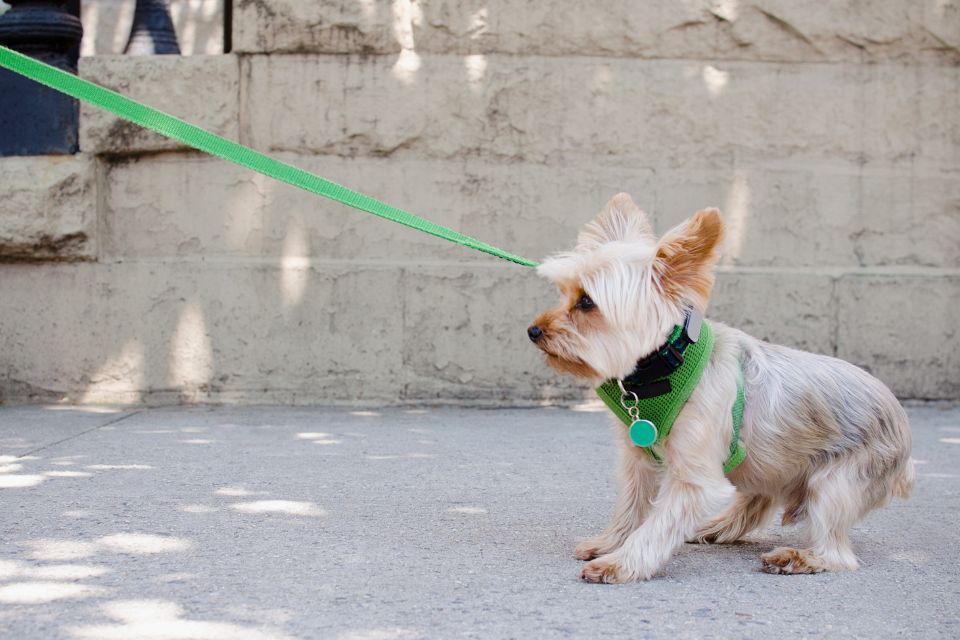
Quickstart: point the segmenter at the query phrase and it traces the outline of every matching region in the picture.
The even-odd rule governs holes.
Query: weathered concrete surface
[[[538,58],[492,55],[475,65],[460,55],[425,55],[412,64],[389,56],[244,56],[245,138],[260,150],[375,155],[451,158],[474,155],[539,162],[573,159],[583,162],[607,160],[630,166],[660,165],[688,169],[729,164],[731,156],[748,161],[844,160],[865,163],[913,162],[926,169],[935,161],[956,160],[960,118],[950,107],[959,105],[960,67],[903,65],[710,63],[696,60],[630,60],[603,58]]]
[[[62,268],[43,271],[28,267],[11,268],[0,284],[0,297],[32,320],[29,324],[4,323],[0,338],[4,359],[3,379],[12,381],[9,400],[35,400],[70,396],[85,402],[157,402],[270,398],[280,402],[314,402],[323,397],[345,401],[366,398],[387,401],[400,395],[401,341],[403,326],[398,320],[401,273],[395,269],[346,267],[319,270],[297,265],[286,270],[270,264],[243,266],[228,262],[168,264],[162,263],[91,265],[84,269]],[[350,313],[340,312],[347,300]]]
[[[837,340],[839,356],[865,367],[880,378],[899,377],[898,371],[911,370],[911,375],[902,377],[903,386],[897,390],[904,396],[922,397],[926,392],[937,398],[960,398],[960,329],[957,324],[960,307],[960,276],[952,275],[934,285],[928,280],[907,275],[869,276],[850,275],[842,278],[837,282],[838,315]],[[935,339],[916,339],[924,335],[935,336]]]
[[[66,407],[0,408],[0,454],[4,456],[0,487],[0,636],[22,640],[121,638],[125,640],[330,638],[339,639],[639,637],[662,638],[764,638],[775,637],[956,638],[959,542],[954,517],[960,507],[960,410],[932,407],[911,408],[919,482],[911,499],[872,514],[853,530],[852,542],[864,566],[855,573],[784,577],[759,573],[759,554],[775,545],[797,543],[797,531],[773,527],[736,546],[685,546],[660,577],[642,585],[604,586],[581,584],[572,550],[577,540],[602,528],[612,508],[614,451],[604,414],[563,411],[382,410],[350,413],[326,409],[180,409],[93,415]]]
[[[722,207],[729,225],[722,258],[723,265],[774,267],[872,266],[960,266],[960,173],[907,174],[893,166],[865,168],[855,163],[836,163],[825,166],[801,162],[772,169],[768,163],[749,163],[689,171],[566,161],[545,165],[527,162],[500,164],[481,159],[451,161],[279,154],[281,158],[340,183],[350,185],[434,221],[537,259],[570,247],[580,227],[611,194],[626,189],[647,212],[660,233],[710,204]],[[165,154],[104,161],[104,223],[100,244],[105,257],[242,256],[411,261],[412,257],[451,260],[464,259],[463,249],[361,213],[206,156]]]
[[[88,259],[96,255],[96,240],[97,210],[95,158],[87,155],[76,156],[0,157],[0,260],[79,260]]]
[[[917,171],[895,161],[891,163],[821,162],[787,161],[783,162],[735,162],[732,166],[705,170],[657,169],[655,182],[658,231],[664,232],[709,202],[716,203],[724,213],[728,228],[721,261],[724,265],[814,268],[828,266],[872,267],[891,266],[960,267],[960,173],[939,170]]]
[[[454,276],[441,266],[399,268],[395,265],[285,265],[272,262],[250,265],[211,260],[198,269],[199,263],[145,263],[90,265],[85,269],[15,269],[0,284],[0,298],[35,320],[28,325],[0,320],[0,349],[5,356],[0,381],[8,402],[69,399],[79,402],[151,403],[262,400],[298,404],[334,401],[346,403],[430,400],[452,402],[528,404],[546,398],[577,399],[585,392],[549,371],[525,335],[525,328],[538,311],[553,302],[556,294],[531,272],[480,262]],[[56,313],[49,313],[51,301],[35,291],[56,292]],[[453,286],[437,285],[449,277]]]
[[[686,0],[682,2],[640,2],[621,0],[596,5],[569,0],[533,4],[524,0],[418,0],[307,3],[296,0],[237,0],[235,38],[239,52],[397,53],[406,48],[423,52],[475,54],[497,53],[555,56],[580,55],[655,58],[707,58],[768,61],[842,61],[871,62],[887,60],[953,63],[960,59],[960,5],[954,0],[925,0],[907,3],[891,0],[831,2],[829,12],[816,0],[769,0],[746,2],[723,0]]]
[[[527,405],[550,399],[575,403],[591,391],[549,370],[526,338],[525,329],[536,314],[556,302],[556,291],[532,272],[490,260],[464,264],[437,262],[415,265],[384,262],[315,262],[275,258],[256,262],[201,257],[183,261],[147,260],[80,265],[10,266],[0,281],[0,297],[14,313],[0,314],[0,389],[8,402],[68,399],[75,402],[138,403],[264,401],[283,403],[454,402]],[[759,270],[721,270],[710,315],[767,340],[842,357],[871,369],[900,396],[950,399],[959,392],[955,320],[960,281],[956,276],[849,275]],[[909,301],[894,311],[888,307],[896,300]],[[924,341],[923,335],[940,336],[942,341]]]
[[[828,311],[835,308],[835,277],[827,273],[751,270],[723,270],[717,275],[709,315],[760,339],[818,353],[836,354],[835,315]]]
[[[323,260],[392,261],[408,265],[424,259],[458,261],[474,258],[460,247],[356,211],[214,159],[196,155],[158,155],[106,163],[105,225],[102,244],[106,258],[210,257],[307,258]],[[621,187],[636,193],[639,200],[655,205],[658,192],[652,171],[639,168],[591,166],[500,165],[477,160],[459,161],[409,160],[280,154],[283,159],[342,184],[349,185],[443,225],[537,258],[571,246],[580,226],[592,217],[596,204]]]
[[[218,134],[236,140],[238,135],[239,105],[239,62],[234,55],[205,56],[107,56],[81,57],[79,71],[82,77]],[[81,110],[80,146],[83,151],[93,153],[123,153],[183,149],[182,144],[139,127],[83,102]]]
[[[534,260],[570,246],[578,230],[614,192],[630,191],[661,233],[701,207],[722,208],[728,228],[711,315],[771,341],[844,357],[871,369],[903,397],[954,398],[959,392],[954,320],[960,269],[960,6],[958,0],[813,2],[784,0],[584,3],[476,2],[472,0],[308,2],[261,0],[236,3],[235,55],[215,57],[94,57],[81,60],[81,74],[299,166]],[[576,401],[584,390],[547,372],[523,337],[523,327],[555,294],[533,274],[209,159],[85,107],[80,138],[86,153],[68,167],[46,168],[47,159],[0,165],[0,248],[20,260],[79,259],[97,262],[83,266],[2,266],[0,277],[0,397],[9,402],[66,398],[79,402],[403,402],[536,403],[546,399]]]

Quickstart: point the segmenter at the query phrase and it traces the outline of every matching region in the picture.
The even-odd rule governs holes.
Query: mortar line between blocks
[[[770,57],[750,58],[741,57],[715,58],[694,55],[680,56],[645,56],[633,54],[617,54],[594,52],[527,53],[499,50],[480,52],[489,58],[528,60],[545,60],[568,59],[590,61],[619,61],[652,64],[666,62],[680,64],[749,65],[783,67],[797,67],[812,66],[827,67],[847,66],[857,69],[867,66],[899,68],[908,67],[949,69],[956,65],[954,60],[916,59],[901,63],[894,59],[877,58],[872,60],[835,58],[831,59],[789,60],[775,59]],[[274,50],[235,50],[231,54],[251,59],[274,57],[278,59],[314,57],[334,61],[345,57],[372,61],[395,60],[397,55],[396,51],[377,51],[371,52],[355,51],[341,52],[335,51]],[[419,47],[417,52],[437,58],[447,58],[458,59],[475,52],[454,50],[429,51]]]
[[[123,415],[99,425],[93,427],[72,435],[17,455],[16,457],[19,459],[68,441],[75,439],[104,427],[114,425],[126,419],[142,413],[142,410],[138,410]]]

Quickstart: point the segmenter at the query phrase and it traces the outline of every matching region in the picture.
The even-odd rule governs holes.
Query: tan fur
[[[907,497],[915,481],[909,424],[902,408],[883,383],[844,361],[766,343],[711,320],[716,337],[714,351],[701,380],[678,417],[664,446],[665,465],[658,466],[630,443],[623,426],[614,418],[620,457],[617,500],[612,520],[603,533],[578,545],[575,556],[588,561],[580,575],[591,582],[624,582],[652,578],[685,540],[732,543],[765,524],[777,507],[784,507],[783,523],[799,523],[808,547],[801,549],[779,548],[763,556],[763,570],[773,573],[813,573],[825,570],[854,569],[859,565],[847,539],[850,527],[872,509],[886,505],[892,497]],[[651,353],[682,320],[685,306],[707,308],[723,226],[719,211],[706,208],[656,241],[647,218],[626,194],[618,194],[579,235],[575,250],[546,260],[538,270],[560,286],[563,302],[534,321],[542,333],[535,340],[553,367],[596,383],[630,374],[637,360]],[[722,470],[732,435],[731,409],[740,370],[744,376],[745,408],[741,437],[749,452],[745,461],[727,477]],[[596,305],[588,311],[578,308],[577,302],[585,293]]]
[[[822,572],[828,568],[816,556],[788,547],[779,547],[761,556],[762,568],[764,572],[776,574],[806,574]]]
[[[579,334],[583,331],[583,327],[576,326],[585,324],[582,319],[577,322],[576,317],[580,314],[575,310],[567,308],[549,311],[542,314],[535,320],[535,324],[542,328],[546,337],[542,340],[540,347],[546,355],[548,364],[561,373],[569,373],[585,378],[596,378],[599,374],[582,360],[568,347],[572,332]]]
[[[723,226],[719,210],[715,208],[700,210],[686,223],[666,233],[658,244],[654,269],[665,294],[678,299],[687,298],[701,313],[705,311],[714,280],[712,268],[718,257],[717,251],[723,235]]]
[[[611,199],[594,221],[587,223],[577,238],[577,250],[588,250],[614,240],[639,240],[653,237],[653,230],[646,217],[628,194],[620,192]]]

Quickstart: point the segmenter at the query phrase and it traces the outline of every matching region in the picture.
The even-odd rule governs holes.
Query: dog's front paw
[[[825,568],[814,555],[808,552],[787,547],[779,547],[770,552],[761,555],[762,571],[773,574],[809,574],[823,572]]]
[[[618,584],[626,581],[622,576],[623,573],[619,565],[611,558],[604,556],[593,560],[584,566],[581,572],[581,579],[587,582],[595,583]]]

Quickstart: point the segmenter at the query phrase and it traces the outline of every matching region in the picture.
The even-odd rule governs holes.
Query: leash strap
[[[0,45],[0,66],[74,98],[88,103],[164,136],[177,140],[191,147],[315,194],[460,245],[483,252],[523,266],[534,267],[538,263],[513,254],[410,213],[239,144],[105,88]]]

